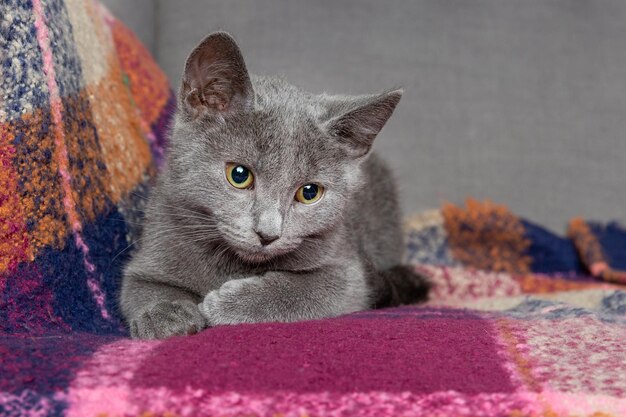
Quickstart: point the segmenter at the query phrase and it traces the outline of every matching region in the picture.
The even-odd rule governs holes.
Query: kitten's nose
[[[278,239],[280,237],[277,235],[267,235],[261,232],[256,231],[258,232],[256,232],[259,238],[261,245],[266,246]]]
[[[276,240],[281,236],[282,228],[282,217],[278,210],[270,208],[271,209],[266,209],[260,212],[256,223],[253,227],[253,229],[259,237],[260,242],[263,246],[267,246]]]

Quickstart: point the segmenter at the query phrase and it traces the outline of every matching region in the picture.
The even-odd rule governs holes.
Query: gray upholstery
[[[153,0],[104,0],[103,2],[114,15],[118,17],[135,32],[138,37],[153,53],[156,49],[155,38],[156,12],[156,2]]]
[[[400,180],[405,210],[414,211],[438,206],[443,201],[461,202],[468,196],[491,199],[508,205],[516,212],[561,232],[568,218],[579,215],[600,220],[626,217],[626,2],[622,0],[583,1],[575,0],[384,0],[262,0],[176,1],[156,0],[154,53],[176,87],[186,54],[207,33],[220,29],[231,31],[240,42],[252,73],[284,74],[287,79],[311,91],[365,93],[400,85],[405,87],[406,93],[397,111],[378,139],[377,149],[391,161]],[[146,30],[134,11],[120,16],[141,33]],[[131,3],[139,10],[145,2]]]

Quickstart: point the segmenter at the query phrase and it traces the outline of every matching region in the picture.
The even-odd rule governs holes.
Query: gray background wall
[[[516,212],[561,232],[568,218],[578,215],[596,219],[626,218],[626,2],[622,0],[418,0],[319,0],[119,1],[105,2],[147,43],[176,87],[187,52],[208,33],[222,28],[236,35],[252,73],[281,74],[294,83],[313,92],[365,93],[396,86],[405,86],[405,95],[396,113],[378,138],[377,149],[391,162],[399,178],[406,212],[436,207],[443,201],[461,202],[468,196],[487,198],[506,204]]]

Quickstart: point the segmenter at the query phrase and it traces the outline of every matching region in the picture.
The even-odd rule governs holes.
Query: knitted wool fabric
[[[626,228],[617,224],[601,225],[584,221],[572,222],[569,239],[553,234],[494,203],[469,200],[465,207],[448,205],[407,221],[407,261],[434,283],[430,305],[361,312],[336,318],[296,323],[267,323],[209,328],[193,336],[148,341],[125,338],[116,306],[122,264],[128,257],[127,245],[138,237],[133,227],[141,216],[146,187],[162,160],[163,134],[174,104],[166,79],[129,31],[92,0],[5,0],[0,2],[0,347],[0,416],[137,417],[193,416],[258,417],[351,416],[617,417],[626,415],[626,296],[624,287],[589,276],[589,272],[607,279],[605,272],[620,273],[626,269]]]
[[[166,78],[134,35],[95,1],[71,0],[6,0],[0,3],[0,157],[0,332],[32,334],[52,330],[75,330],[102,333],[124,332],[116,305],[122,265],[129,255],[127,248],[134,238],[132,227],[140,215],[146,187],[162,160],[164,134],[172,113],[174,100]]]

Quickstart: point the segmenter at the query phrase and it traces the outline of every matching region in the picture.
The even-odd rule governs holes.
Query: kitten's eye
[[[236,188],[241,189],[246,189],[252,186],[254,181],[254,177],[251,171],[247,168],[245,166],[233,163],[228,163],[226,166],[226,177],[229,183]]]
[[[306,184],[298,189],[296,193],[295,198],[298,202],[305,204],[312,204],[318,201],[322,196],[324,192],[324,188],[322,186],[315,184]]]

